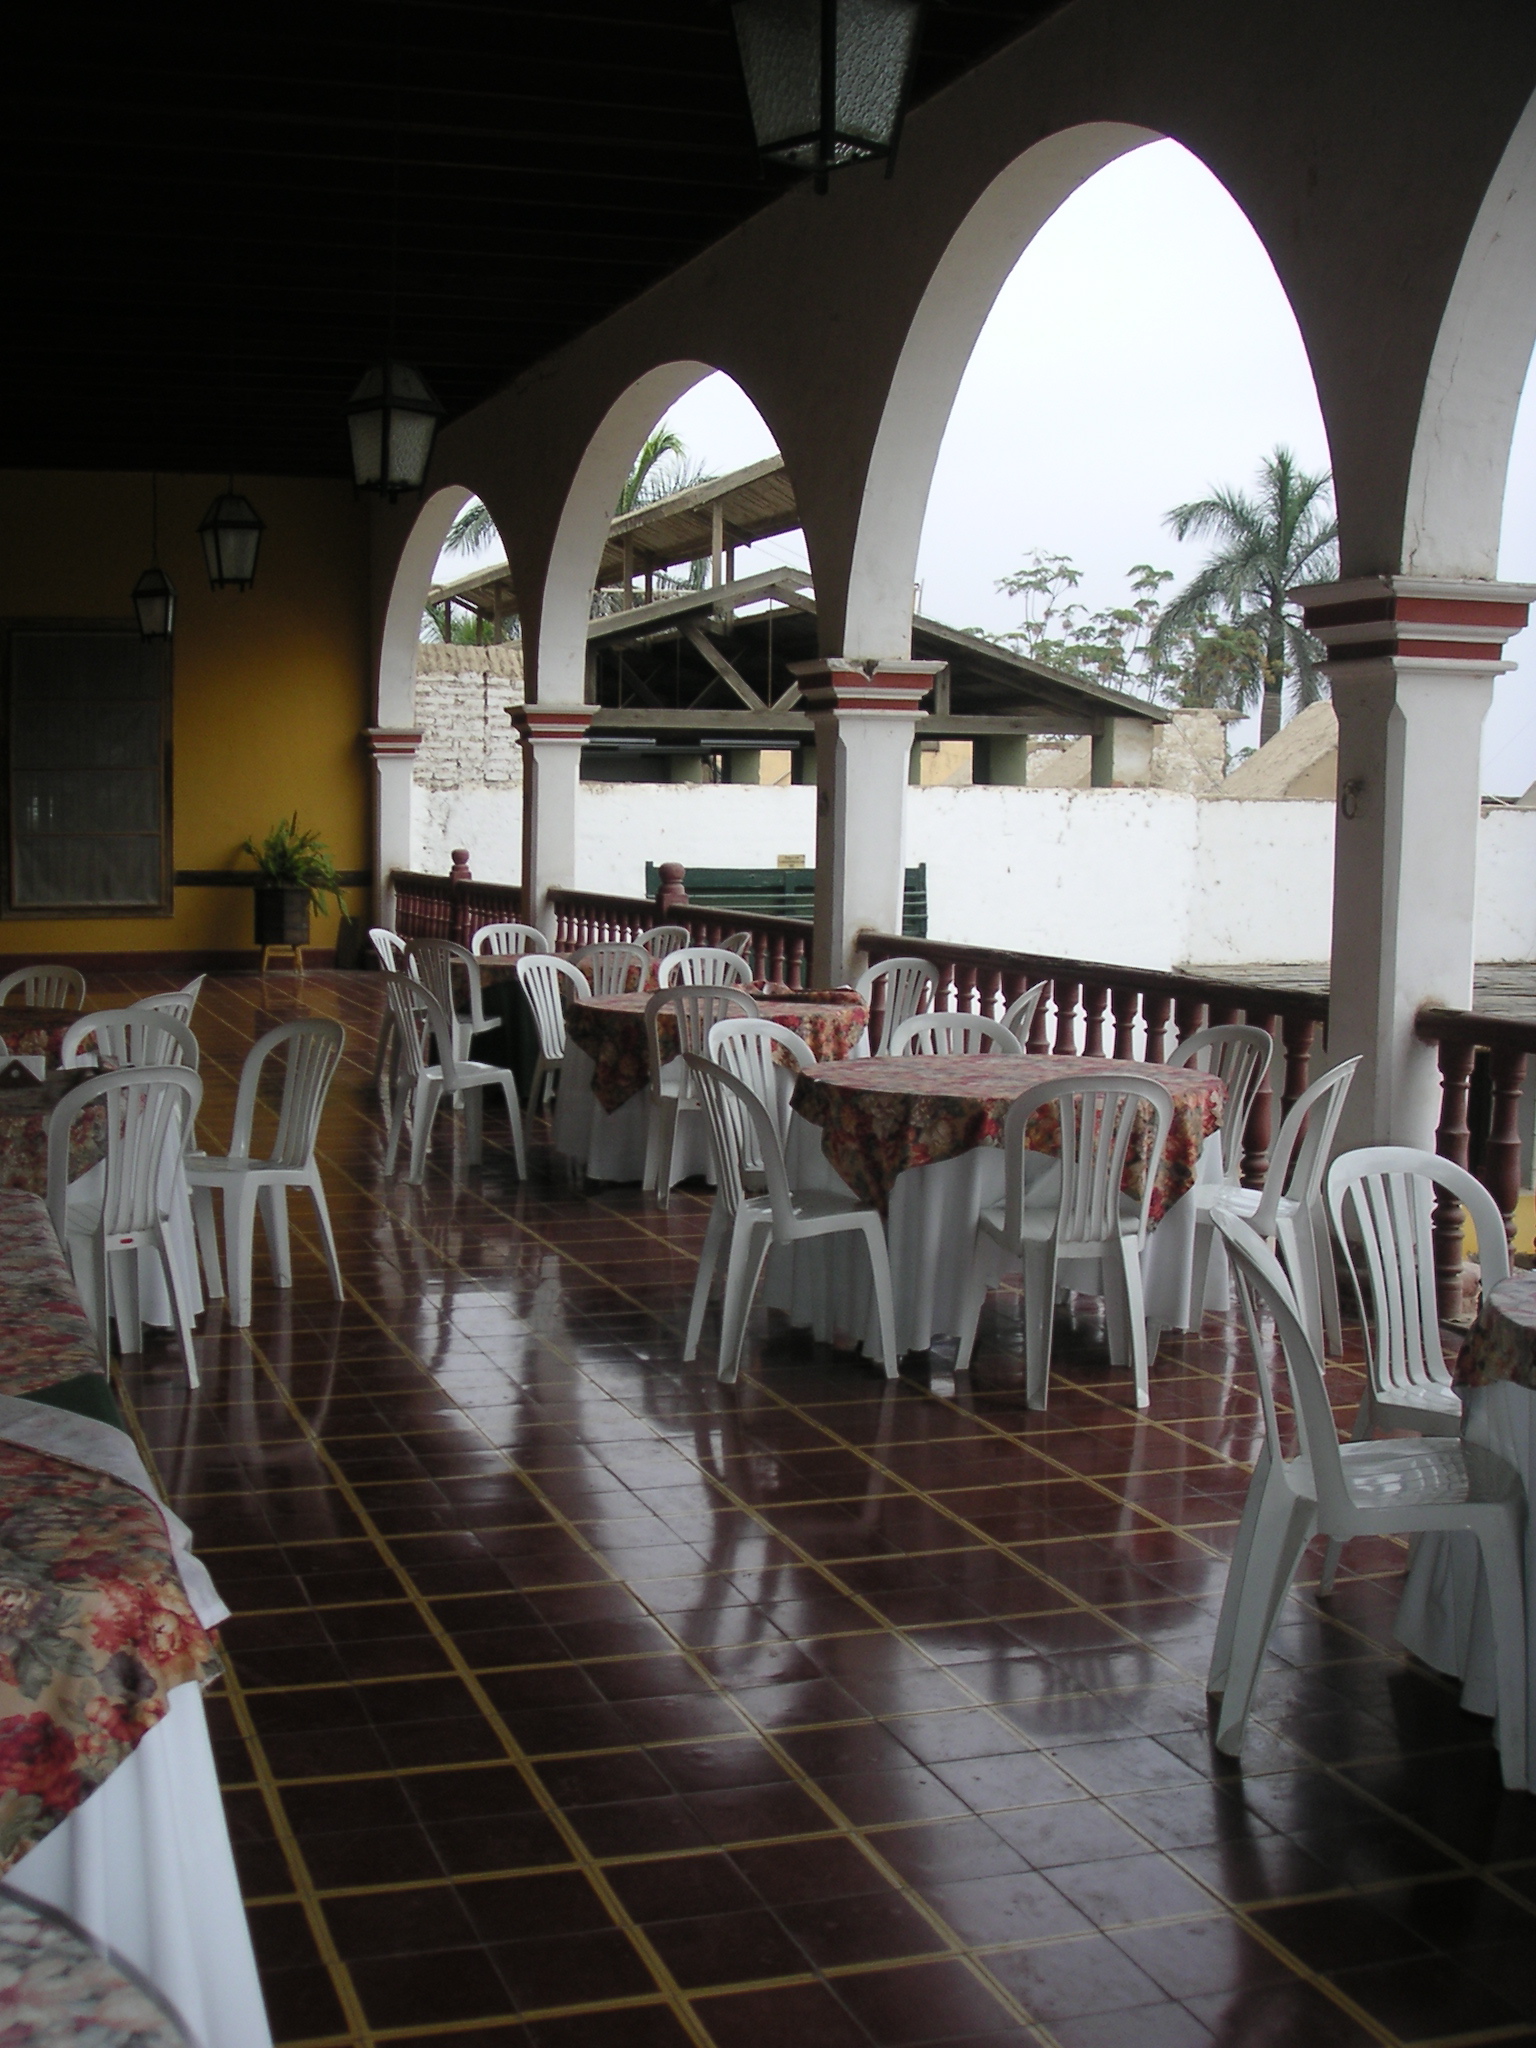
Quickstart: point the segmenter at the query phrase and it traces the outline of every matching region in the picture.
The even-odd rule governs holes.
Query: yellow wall
[[[344,482],[237,476],[236,483],[266,522],[254,586],[247,593],[210,591],[195,527],[225,480],[214,476],[169,476],[159,483],[160,560],[178,592],[174,655],[174,866],[182,870],[237,866],[236,848],[297,806],[301,824],[319,829],[340,869],[366,869],[371,861],[371,772],[358,737],[370,722],[367,609],[367,510]],[[150,558],[150,483],[147,475],[0,471],[0,618],[132,618],[130,590]],[[58,920],[0,919],[0,955],[250,948],[252,896],[243,889],[178,888],[173,917]],[[335,914],[313,922],[316,945],[334,944]],[[364,891],[353,891],[350,908],[365,909]]]

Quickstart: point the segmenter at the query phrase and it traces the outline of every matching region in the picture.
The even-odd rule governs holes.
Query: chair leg
[[[138,1258],[137,1249],[113,1252],[109,1249],[107,1258],[109,1285],[118,1332],[120,1353],[136,1355],[143,1351]]]
[[[515,1082],[510,1076],[500,1084],[508,1112],[515,1161],[519,1178],[526,1181],[528,1177],[527,1155],[522,1108],[517,1097]]]
[[[420,1185],[424,1179],[426,1157],[431,1131],[442,1096],[442,1083],[423,1073],[416,1089],[411,1163],[407,1181],[413,1185]]]
[[[308,1178],[306,1183],[315,1209],[323,1253],[331,1279],[335,1299],[344,1300],[344,1289],[328,1206],[318,1169],[311,1160]]]
[[[410,1098],[405,1090],[396,1085],[393,1095],[383,1170],[386,1175],[392,1175],[395,1171],[399,1145]]]
[[[541,1100],[541,1090],[547,1091],[550,1069],[545,1057],[541,1051],[537,1058],[530,1085],[526,1111],[523,1122],[524,1158],[533,1142],[533,1122]]]
[[[1124,1301],[1135,1393],[1135,1404],[1139,1410],[1150,1407],[1149,1378],[1149,1347],[1144,1302],[1140,1247],[1137,1239],[1123,1234],[1120,1239],[1120,1255]]]
[[[225,1242],[229,1274],[230,1324],[238,1328],[248,1327],[251,1321],[254,1236],[258,1191],[250,1176],[241,1176],[226,1187],[224,1197]]]
[[[1027,1243],[1023,1257],[1023,1315],[1025,1344],[1026,1406],[1043,1411],[1047,1407],[1056,1292],[1056,1247],[1053,1240],[1045,1244]]]
[[[1302,1552],[1316,1523],[1314,1504],[1293,1494],[1284,1483],[1265,1489],[1233,1635],[1228,1676],[1215,1738],[1217,1748],[1225,1755],[1238,1756],[1267,1645]]]
[[[987,1289],[983,1266],[982,1244],[979,1237],[972,1256],[971,1267],[964,1288],[959,1320],[959,1334],[954,1368],[957,1373],[969,1370],[980,1314],[985,1301]]]
[[[467,1164],[478,1165],[483,1163],[484,1138],[483,1134],[484,1114],[484,1090],[479,1088],[460,1091],[454,1100],[464,1102]]]
[[[1207,1692],[1217,1697],[1226,1690],[1231,1660],[1232,1642],[1265,1491],[1276,1480],[1267,1442],[1261,1448],[1250,1480],[1231,1559],[1207,1677]]]
[[[718,1377],[724,1383],[734,1383],[737,1378],[752,1303],[772,1239],[771,1225],[739,1210],[732,1231],[725,1286]]]
[[[1318,1589],[1319,1595],[1325,1597],[1333,1592],[1338,1568],[1341,1560],[1343,1544],[1341,1539],[1331,1538],[1327,1541]],[[1362,1392],[1350,1441],[1358,1442],[1366,1439],[1371,1427],[1371,1398],[1368,1383]],[[1410,1546],[1410,1567],[1412,1560],[1412,1546]]]
[[[200,1384],[200,1375],[194,1345],[192,1319],[171,1252],[164,1236],[161,1232],[157,1237],[157,1252],[166,1276],[166,1283],[181,1344],[189,1388],[196,1389]]]
[[[1303,1325],[1317,1348],[1318,1356],[1323,1358],[1325,1337],[1320,1296],[1319,1264],[1309,1221],[1303,1214],[1279,1217],[1277,1225],[1277,1245],[1281,1262],[1289,1279]]]
[[[886,1379],[896,1379],[900,1372],[895,1328],[893,1292],[888,1250],[880,1218],[872,1213],[860,1223],[869,1253],[881,1337],[882,1355]]]
[[[210,1298],[222,1298],[225,1292],[219,1252],[213,1189],[206,1185],[194,1185],[190,1190],[197,1244],[203,1268],[205,1291]]]
[[[109,1371],[111,1352],[111,1321],[105,1248],[101,1231],[97,1228],[90,1236],[66,1234],[66,1256],[91,1328],[103,1371]]]
[[[692,1298],[683,1352],[683,1362],[692,1362],[696,1356],[711,1287],[721,1248],[730,1226],[724,1206],[717,1201],[711,1209]]]
[[[1205,1305],[1216,1235],[1213,1217],[1209,1210],[1200,1210],[1195,1221],[1189,1304],[1189,1328],[1197,1332],[1203,1327]]]
[[[275,1284],[281,1288],[292,1288],[291,1254],[285,1190],[279,1183],[266,1183],[259,1188],[259,1203]]]
[[[386,1056],[394,1053],[395,1022],[393,1013],[386,1009],[377,1039],[371,1079],[376,1086],[380,1082],[383,1072]]]

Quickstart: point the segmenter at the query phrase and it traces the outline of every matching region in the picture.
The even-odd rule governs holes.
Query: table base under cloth
[[[588,1178],[599,1182],[638,1183],[643,1179],[647,1145],[649,1104],[648,1091],[632,1096],[612,1115],[601,1107],[593,1090],[594,1066],[587,1053],[568,1039],[552,1122],[553,1150],[579,1165]],[[702,1175],[713,1182],[713,1167],[704,1115],[683,1115],[678,1128],[677,1177],[681,1179]],[[665,1072],[683,1074],[681,1061],[674,1061]]]
[[[567,1041],[584,1051],[593,1068],[591,1087],[602,1110],[614,1115],[633,1097],[646,1095],[649,1081],[649,1053],[644,1016],[651,997],[643,993],[586,1000],[572,999],[566,1005]],[[851,992],[841,1001],[830,990],[783,997],[741,989],[755,1004],[759,1017],[793,1031],[805,1041],[818,1061],[844,1062],[864,1031],[868,1009]],[[670,1063],[678,1045],[675,1015],[663,1009],[656,1022],[664,1059]]]
[[[1421,1535],[1406,1580],[1394,1630],[1398,1642],[1432,1668],[1462,1680],[1461,1704],[1469,1712],[1490,1718],[1496,1715],[1496,1689],[1491,1608],[1477,1540],[1468,1533]],[[1506,1380],[1464,1391],[1464,1439],[1502,1456],[1522,1476],[1529,1498],[1536,1494],[1536,1392]],[[1536,1516],[1527,1515],[1524,1551],[1526,1637],[1527,1783],[1536,1788]]]
[[[903,1172],[894,1186],[885,1224],[893,1285],[898,1355],[927,1351],[936,1343],[956,1337],[980,1211],[1003,1198],[1004,1156],[997,1146],[981,1146],[956,1157]],[[867,1357],[879,1357],[878,1323],[867,1255],[851,1234],[774,1249],[769,1255],[763,1301],[821,1342],[861,1343]],[[1195,1212],[1193,1206],[1176,1200],[1150,1235],[1142,1258],[1147,1320],[1164,1328],[1181,1328],[1191,1320],[1190,1290]],[[794,1186],[842,1192],[844,1185],[822,1153],[816,1129],[796,1117],[791,1124],[787,1157]],[[1059,1285],[1102,1293],[1100,1261],[1062,1261]],[[1212,1258],[1204,1308],[1220,1311],[1229,1305],[1226,1262]],[[1196,1179],[1213,1182],[1221,1178],[1220,1134],[1208,1139],[1201,1153]],[[1000,1279],[1009,1262],[1000,1247],[994,1250],[992,1280]],[[1042,1154],[1037,1162],[1041,1177],[1054,1172],[1053,1162]]]
[[[16,1189],[0,1189],[0,1393],[24,1397],[90,1374],[104,1381],[98,1349],[43,1199]]]
[[[94,1795],[7,1873],[7,1884],[16,1892],[63,1911],[127,1961],[177,2010],[198,2048],[271,2048],[271,2041],[225,1819],[200,1691],[188,1683],[170,1693],[168,1714]]]

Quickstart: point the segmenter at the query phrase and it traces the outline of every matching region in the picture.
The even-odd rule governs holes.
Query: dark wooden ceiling
[[[286,0],[242,5],[158,0],[151,6],[26,7],[7,17],[4,152],[3,465],[345,475],[345,402],[364,366],[385,351],[393,321],[394,351],[421,368],[454,416],[675,268],[771,200],[779,187],[759,177],[728,7],[720,0]],[[1060,0],[937,0],[927,11],[915,88],[919,101],[1051,12]]]

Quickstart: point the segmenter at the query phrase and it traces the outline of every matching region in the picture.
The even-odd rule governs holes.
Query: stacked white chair
[[[871,1261],[885,1373],[891,1379],[898,1374],[892,1283],[883,1225],[877,1210],[861,1205],[850,1192],[792,1192],[777,1123],[750,1083],[698,1053],[686,1055],[692,1080],[708,1116],[716,1170],[716,1197],[706,1234],[684,1343],[684,1360],[696,1357],[715,1266],[728,1243],[718,1374],[725,1383],[736,1380],[751,1306],[769,1249],[843,1232],[862,1235]]]
[[[472,936],[470,949],[477,957],[514,958],[529,954],[544,954],[551,951],[550,941],[540,929],[530,925],[508,921],[480,926]]]
[[[189,1026],[206,977],[200,974],[179,990],[151,995],[137,1000],[131,1007],[137,1009],[151,1009],[160,1011]]]
[[[228,1155],[189,1153],[186,1163],[208,1294],[223,1295],[212,1194],[217,1189],[222,1197],[231,1325],[246,1328],[251,1318],[253,1242],[256,1212],[259,1203],[277,1286],[292,1286],[286,1200],[288,1189],[305,1189],[311,1197],[335,1299],[344,1299],[341,1274],[316,1152],[320,1117],[344,1047],[344,1029],[334,1020],[311,1018],[276,1026],[255,1043],[242,1066]],[[270,1152],[253,1157],[254,1125],[264,1066],[281,1049],[286,1060]]]
[[[1001,1021],[1014,1035],[1022,1048],[1026,1049],[1037,1011],[1047,986],[1046,980],[1041,980],[1027,989],[1006,1007]]]
[[[0,1007],[9,1003],[13,994],[19,993],[22,1006],[46,1009],[82,1009],[86,991],[85,979],[78,969],[65,965],[39,964],[14,970],[0,979]]]
[[[815,1065],[815,1056],[807,1042],[796,1033],[766,1018],[725,1019],[710,1026],[705,1045],[707,1056],[750,1087],[773,1118],[782,1144],[787,1144],[792,1116],[790,1098],[793,1075]]]
[[[1523,1484],[1514,1468],[1489,1451],[1443,1436],[1339,1444],[1321,1359],[1284,1272],[1264,1243],[1242,1218],[1219,1210],[1216,1221],[1235,1271],[1263,1406],[1266,1440],[1252,1477],[1230,1566],[1208,1677],[1209,1691],[1222,1699],[1215,1740],[1222,1753],[1238,1756],[1265,1651],[1302,1553],[1315,1533],[1339,1544],[1357,1535],[1389,1536],[1432,1531],[1471,1533],[1479,1543],[1490,1598],[1497,1680],[1497,1737],[1506,1788],[1527,1786],[1526,1628],[1522,1557],[1526,1506]],[[1287,1458],[1256,1311],[1262,1305],[1273,1317],[1290,1384],[1297,1434],[1295,1454]]]
[[[688,946],[669,953],[662,959],[658,972],[658,987],[665,988],[676,985],[709,986],[747,986],[752,978],[750,965],[738,954],[724,948]]]
[[[79,1279],[81,1295],[91,1315],[103,1368],[110,1362],[110,1324],[116,1319],[123,1352],[138,1352],[142,1343],[139,1307],[139,1253],[155,1253],[163,1269],[190,1385],[199,1385],[190,1309],[168,1238],[169,1215],[163,1191],[172,1183],[175,1161],[202,1101],[202,1079],[188,1066],[135,1067],[81,1082],[54,1106],[48,1120],[48,1206],[54,1227]],[[105,1172],[88,1193],[81,1189],[70,1199],[70,1127],[86,1109],[100,1103],[105,1135]]]
[[[1211,1217],[1215,1206],[1240,1193],[1246,1129],[1253,1105],[1275,1058],[1275,1043],[1270,1033],[1257,1026],[1223,1025],[1198,1029],[1174,1048],[1164,1065],[1191,1068],[1218,1077],[1226,1087],[1218,1143],[1222,1170],[1219,1181],[1197,1181],[1184,1197],[1194,1213],[1193,1252],[1189,1289],[1191,1327],[1200,1328],[1215,1237]]]
[[[639,946],[613,942],[586,946],[575,957],[575,964],[585,976],[594,998],[645,991],[653,962],[651,956]]]
[[[1047,1406],[1058,1262],[1064,1259],[1101,1261],[1112,1363],[1132,1365],[1136,1407],[1149,1406],[1149,1343],[1143,1304],[1141,1259],[1152,1190],[1172,1117],[1172,1098],[1156,1082],[1095,1076],[1077,1081],[1051,1080],[1029,1089],[1012,1104],[1004,1124],[1005,1202],[981,1212],[969,1281],[961,1313],[955,1371],[967,1370],[987,1287],[986,1272],[1000,1248],[1012,1264],[1022,1265],[1027,1405],[1040,1410]],[[1037,1112],[1053,1108],[1060,1122],[1059,1169],[1030,1200],[1026,1172],[1028,1122]],[[1121,1192],[1127,1157],[1140,1128],[1145,1162],[1139,1198]]]
[[[689,928],[679,925],[658,925],[639,935],[635,943],[655,959],[659,960],[690,945],[693,938]]]
[[[668,1072],[664,1066],[659,1027],[660,1014],[666,1010],[674,1016],[680,1054],[703,1053],[711,1027],[728,1018],[756,1018],[757,1004],[741,989],[713,982],[659,988],[648,1001],[645,1014],[649,1079],[647,1146],[642,1185],[666,1198],[675,1182],[681,1119],[698,1115],[702,1107],[688,1070]]]
[[[432,1125],[444,1096],[465,1098],[467,1150],[470,1164],[480,1163],[483,1151],[483,1090],[499,1086],[506,1101],[519,1177],[527,1178],[523,1119],[511,1070],[455,1057],[451,1024],[440,1003],[423,984],[404,974],[386,976],[386,991],[402,1051],[403,1078],[411,1087],[398,1089],[390,1120],[384,1166],[385,1174],[393,1174],[407,1106],[414,1112],[409,1183],[422,1183]],[[439,1056],[434,1063],[426,1057],[429,1037]]]
[[[417,979],[428,988],[453,1025],[455,1059],[461,1062],[468,1058],[476,1037],[501,1029],[500,1017],[486,1017],[478,959],[469,949],[439,937],[414,940],[411,950],[412,969]],[[458,1008],[457,989],[461,977],[467,988],[466,1007]]]
[[[59,1067],[70,1070],[109,1065],[115,1067],[183,1066],[196,1071],[200,1063],[200,1048],[190,1029],[173,1015],[145,1004],[85,1014],[65,1031],[60,1047]]]
[[[566,997],[587,998],[592,994],[585,976],[568,962],[551,954],[530,953],[519,959],[516,971],[533,1016],[539,1043],[539,1052],[530,1085],[526,1113],[525,1144],[531,1141],[533,1116],[548,1100],[563,1073],[566,1046],[565,1003]]]
[[[885,1034],[884,1056],[976,1056],[991,1053],[1018,1056],[1022,1050],[1019,1040],[1005,1025],[989,1017],[966,1012],[927,1012],[912,1016]]]
[[[377,927],[369,929],[369,938],[381,968],[385,973],[409,972],[409,946],[406,940],[389,928]],[[386,1003],[375,1048],[372,1078],[376,1084],[381,1077],[387,1056],[390,1061],[390,1084],[392,1088],[398,1083],[399,1053],[392,1012]]]
[[[873,1010],[877,988],[883,988],[884,1014],[882,1046],[884,1050],[894,1029],[911,1017],[935,1006],[938,975],[932,964],[917,957],[894,957],[878,963],[859,976],[855,988],[866,1007]],[[870,1031],[867,1027],[858,1047],[859,1054],[868,1054],[875,1049]]]

